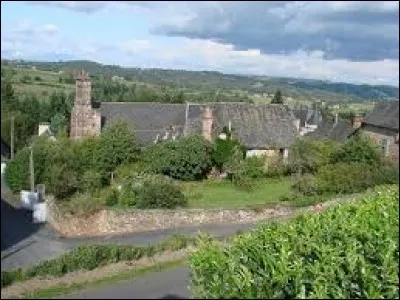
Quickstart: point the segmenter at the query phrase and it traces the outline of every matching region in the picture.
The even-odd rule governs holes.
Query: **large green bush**
[[[127,178],[122,181],[121,190],[119,196],[119,204],[122,206],[134,207],[142,209],[147,208],[164,208],[171,209],[181,206],[186,206],[187,200],[181,191],[179,187],[174,184],[170,179],[162,175],[149,174],[141,172],[141,173],[132,174]]]
[[[362,163],[337,163],[335,164],[329,164],[324,166],[319,169],[315,176],[300,177],[292,186],[293,189],[305,195],[322,194],[356,193],[377,185],[386,184],[393,184],[399,182],[399,170],[398,166],[389,164],[378,166],[373,166]]]
[[[183,207],[187,205],[187,200],[185,196],[181,191],[179,187],[172,184],[168,182],[145,181],[143,185],[139,190],[137,196],[136,203],[136,207],[140,209],[152,209],[157,208],[172,209],[178,207]]]
[[[88,169],[90,170],[85,171],[81,177],[80,180],[79,184],[80,188],[81,191],[85,191],[92,192],[104,186],[107,182],[107,175],[99,171]]]
[[[308,139],[305,137],[303,137],[296,139],[296,140],[291,149],[289,155],[289,166],[290,172],[295,173],[312,173],[317,172],[318,168],[329,163],[330,156],[338,149],[339,145],[335,142],[331,140],[326,140],[316,141]]]
[[[365,194],[357,201],[341,205],[322,213],[309,213],[287,222],[281,223],[275,222],[263,225],[249,233],[238,237],[230,244],[226,245],[204,240],[197,251],[190,256],[191,278],[195,298],[210,299],[344,299],[367,298],[374,299],[398,299],[399,287],[399,217],[398,186],[385,186]]]
[[[340,162],[347,163],[364,163],[370,165],[377,165],[381,164],[383,159],[382,155],[379,151],[377,146],[375,142],[368,137],[361,133],[357,133],[350,138],[339,148],[330,155],[330,163],[336,163]]]
[[[142,159],[143,163],[148,166],[150,170],[169,176],[176,179],[189,181],[190,180],[199,180],[205,178],[211,169],[212,164],[211,157],[211,144],[202,137],[197,135],[193,135],[177,141],[171,141],[150,146],[144,153]]]
[[[106,172],[111,172],[116,169],[120,165],[137,161],[140,150],[136,144],[134,135],[128,127],[127,124],[121,121],[118,121],[106,127],[105,128],[100,135],[99,148],[96,152],[96,164],[99,170]]]

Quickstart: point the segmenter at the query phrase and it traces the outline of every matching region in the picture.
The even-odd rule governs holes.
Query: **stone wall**
[[[375,127],[373,126],[364,126],[362,131],[379,145],[381,145],[381,141],[384,139],[388,140],[387,141],[387,150],[385,154],[385,156],[392,160],[396,162],[399,162],[399,145],[397,141],[396,143],[396,137],[399,133],[387,129]]]
[[[180,227],[205,224],[243,224],[255,222],[270,218],[288,215],[292,209],[281,207],[277,208],[249,209],[240,209],[236,210],[222,209],[190,209],[168,210],[141,210],[119,211],[103,210],[89,216],[80,216],[64,215],[57,210],[53,200],[45,200],[48,204],[48,221],[60,235],[66,237],[89,236],[103,236],[113,234],[122,234]]]

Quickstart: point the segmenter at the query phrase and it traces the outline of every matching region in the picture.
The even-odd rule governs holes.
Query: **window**
[[[384,138],[382,138],[380,142],[382,153],[384,153],[386,156],[387,152],[388,144],[388,139]]]

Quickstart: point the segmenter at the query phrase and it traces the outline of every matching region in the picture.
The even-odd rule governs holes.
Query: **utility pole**
[[[34,169],[33,152],[33,146],[31,146],[30,149],[31,150],[30,155],[30,174],[31,188],[31,192],[35,192],[34,177]]]
[[[14,116],[12,116],[11,119],[11,160],[13,160],[14,156]]]

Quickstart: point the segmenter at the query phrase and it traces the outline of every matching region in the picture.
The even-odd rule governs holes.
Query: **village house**
[[[286,160],[288,152],[295,139],[299,134],[299,121],[293,115],[290,109],[283,105],[273,104],[225,103],[208,103],[196,104],[192,103],[180,104],[120,102],[102,102],[99,109],[92,108],[91,101],[91,84],[87,72],[81,71],[78,75],[76,81],[76,94],[74,106],[71,115],[70,138],[79,139],[100,134],[102,128],[115,121],[122,120],[132,128],[139,143],[144,146],[163,141],[176,139],[193,134],[200,134],[209,140],[213,140],[220,136],[224,127],[232,127],[233,135],[237,138],[246,146],[248,155],[279,155]]]
[[[385,156],[399,163],[399,101],[381,101],[376,104],[371,112],[364,117],[361,128],[363,132],[377,142]]]
[[[359,130],[360,130],[375,141],[380,147],[385,156],[398,162],[399,156],[399,105],[398,101],[378,101],[371,112],[367,114],[364,118],[360,116],[356,116],[351,120],[340,119],[336,116],[333,120],[325,120],[319,124],[318,129],[305,135],[313,139],[319,139],[328,138],[339,142],[343,142],[349,137]]]
[[[307,133],[315,131],[318,127],[318,126],[322,121],[322,113],[320,109],[311,109],[307,106],[299,106],[301,107],[296,107],[292,110],[295,117],[297,119],[300,121],[299,126],[299,132],[301,136],[306,135]]]

